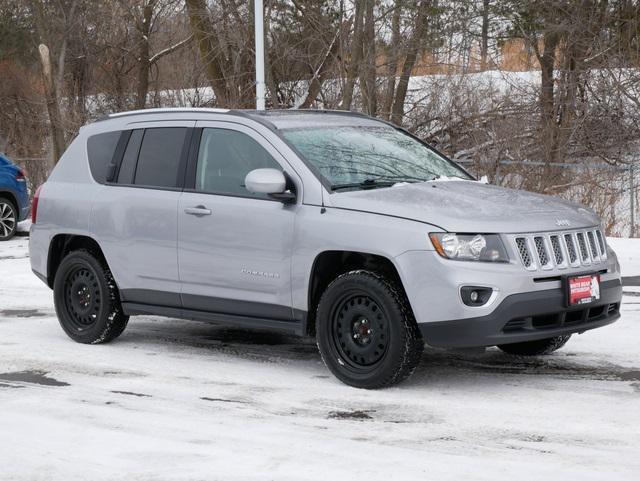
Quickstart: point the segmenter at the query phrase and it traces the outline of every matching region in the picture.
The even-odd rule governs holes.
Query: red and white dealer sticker
[[[600,275],[595,274],[581,276],[569,277],[567,282],[568,288],[569,306],[587,304],[600,299]]]

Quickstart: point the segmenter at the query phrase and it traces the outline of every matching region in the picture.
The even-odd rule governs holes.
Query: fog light
[[[493,292],[492,288],[485,287],[469,286],[465,286],[460,289],[460,293],[462,300],[465,305],[470,306],[476,307],[484,305],[489,301]]]

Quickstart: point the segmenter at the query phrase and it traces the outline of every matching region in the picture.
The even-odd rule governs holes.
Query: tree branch
[[[190,36],[179,42],[157,53],[150,58],[149,61],[150,64],[154,64],[160,60],[161,58],[170,54],[184,46],[190,43],[194,39],[193,35]]]

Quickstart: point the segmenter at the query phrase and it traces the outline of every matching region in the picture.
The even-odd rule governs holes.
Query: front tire
[[[496,346],[501,350],[506,353],[514,355],[527,356],[533,356],[550,354],[564,346],[570,338],[570,334],[540,340],[517,343],[500,345]]]
[[[12,239],[16,233],[18,221],[18,214],[16,206],[10,201],[4,197],[0,197],[0,241],[6,241]]]
[[[336,377],[346,384],[360,388],[372,389],[386,387],[399,382],[410,376],[418,364],[424,348],[424,344],[406,297],[400,288],[384,277],[369,271],[357,270],[340,275],[325,290],[318,305],[316,317],[316,340],[324,363]]]
[[[54,300],[56,312],[61,326],[67,335],[77,342],[88,344],[106,343],[118,337],[125,330],[129,317],[123,313],[117,288],[114,280],[109,269],[93,255],[85,250],[79,250],[71,253],[64,258],[59,267],[54,282]]]

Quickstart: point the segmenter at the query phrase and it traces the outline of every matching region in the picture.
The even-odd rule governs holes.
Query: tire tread
[[[97,270],[97,274],[102,277],[107,286],[108,291],[107,320],[103,327],[93,336],[89,338],[83,339],[78,336],[74,336],[63,326],[64,330],[73,339],[78,342],[89,344],[100,344],[109,342],[115,339],[123,333],[128,323],[129,319],[123,312],[120,300],[118,288],[111,272],[105,260],[99,254],[87,249],[83,248],[70,252],[62,261],[57,273],[60,273],[64,264],[71,256],[83,258],[84,261],[90,264],[96,263],[92,267]],[[58,303],[57,296],[54,297]],[[55,279],[54,281],[54,290],[55,288]]]
[[[320,308],[335,285],[347,278],[353,278],[364,277],[378,284],[398,306],[401,313],[402,331],[404,335],[403,343],[403,352],[391,373],[384,377],[379,378],[369,383],[365,387],[369,389],[375,389],[388,387],[401,382],[407,378],[414,372],[420,361],[424,348],[424,344],[414,316],[402,288],[385,277],[375,272],[363,269],[347,271],[335,278],[327,287],[320,298],[316,311],[316,319],[320,319],[319,312]],[[316,335],[316,342],[324,363],[329,369],[333,370],[325,358],[321,349],[318,335]]]

